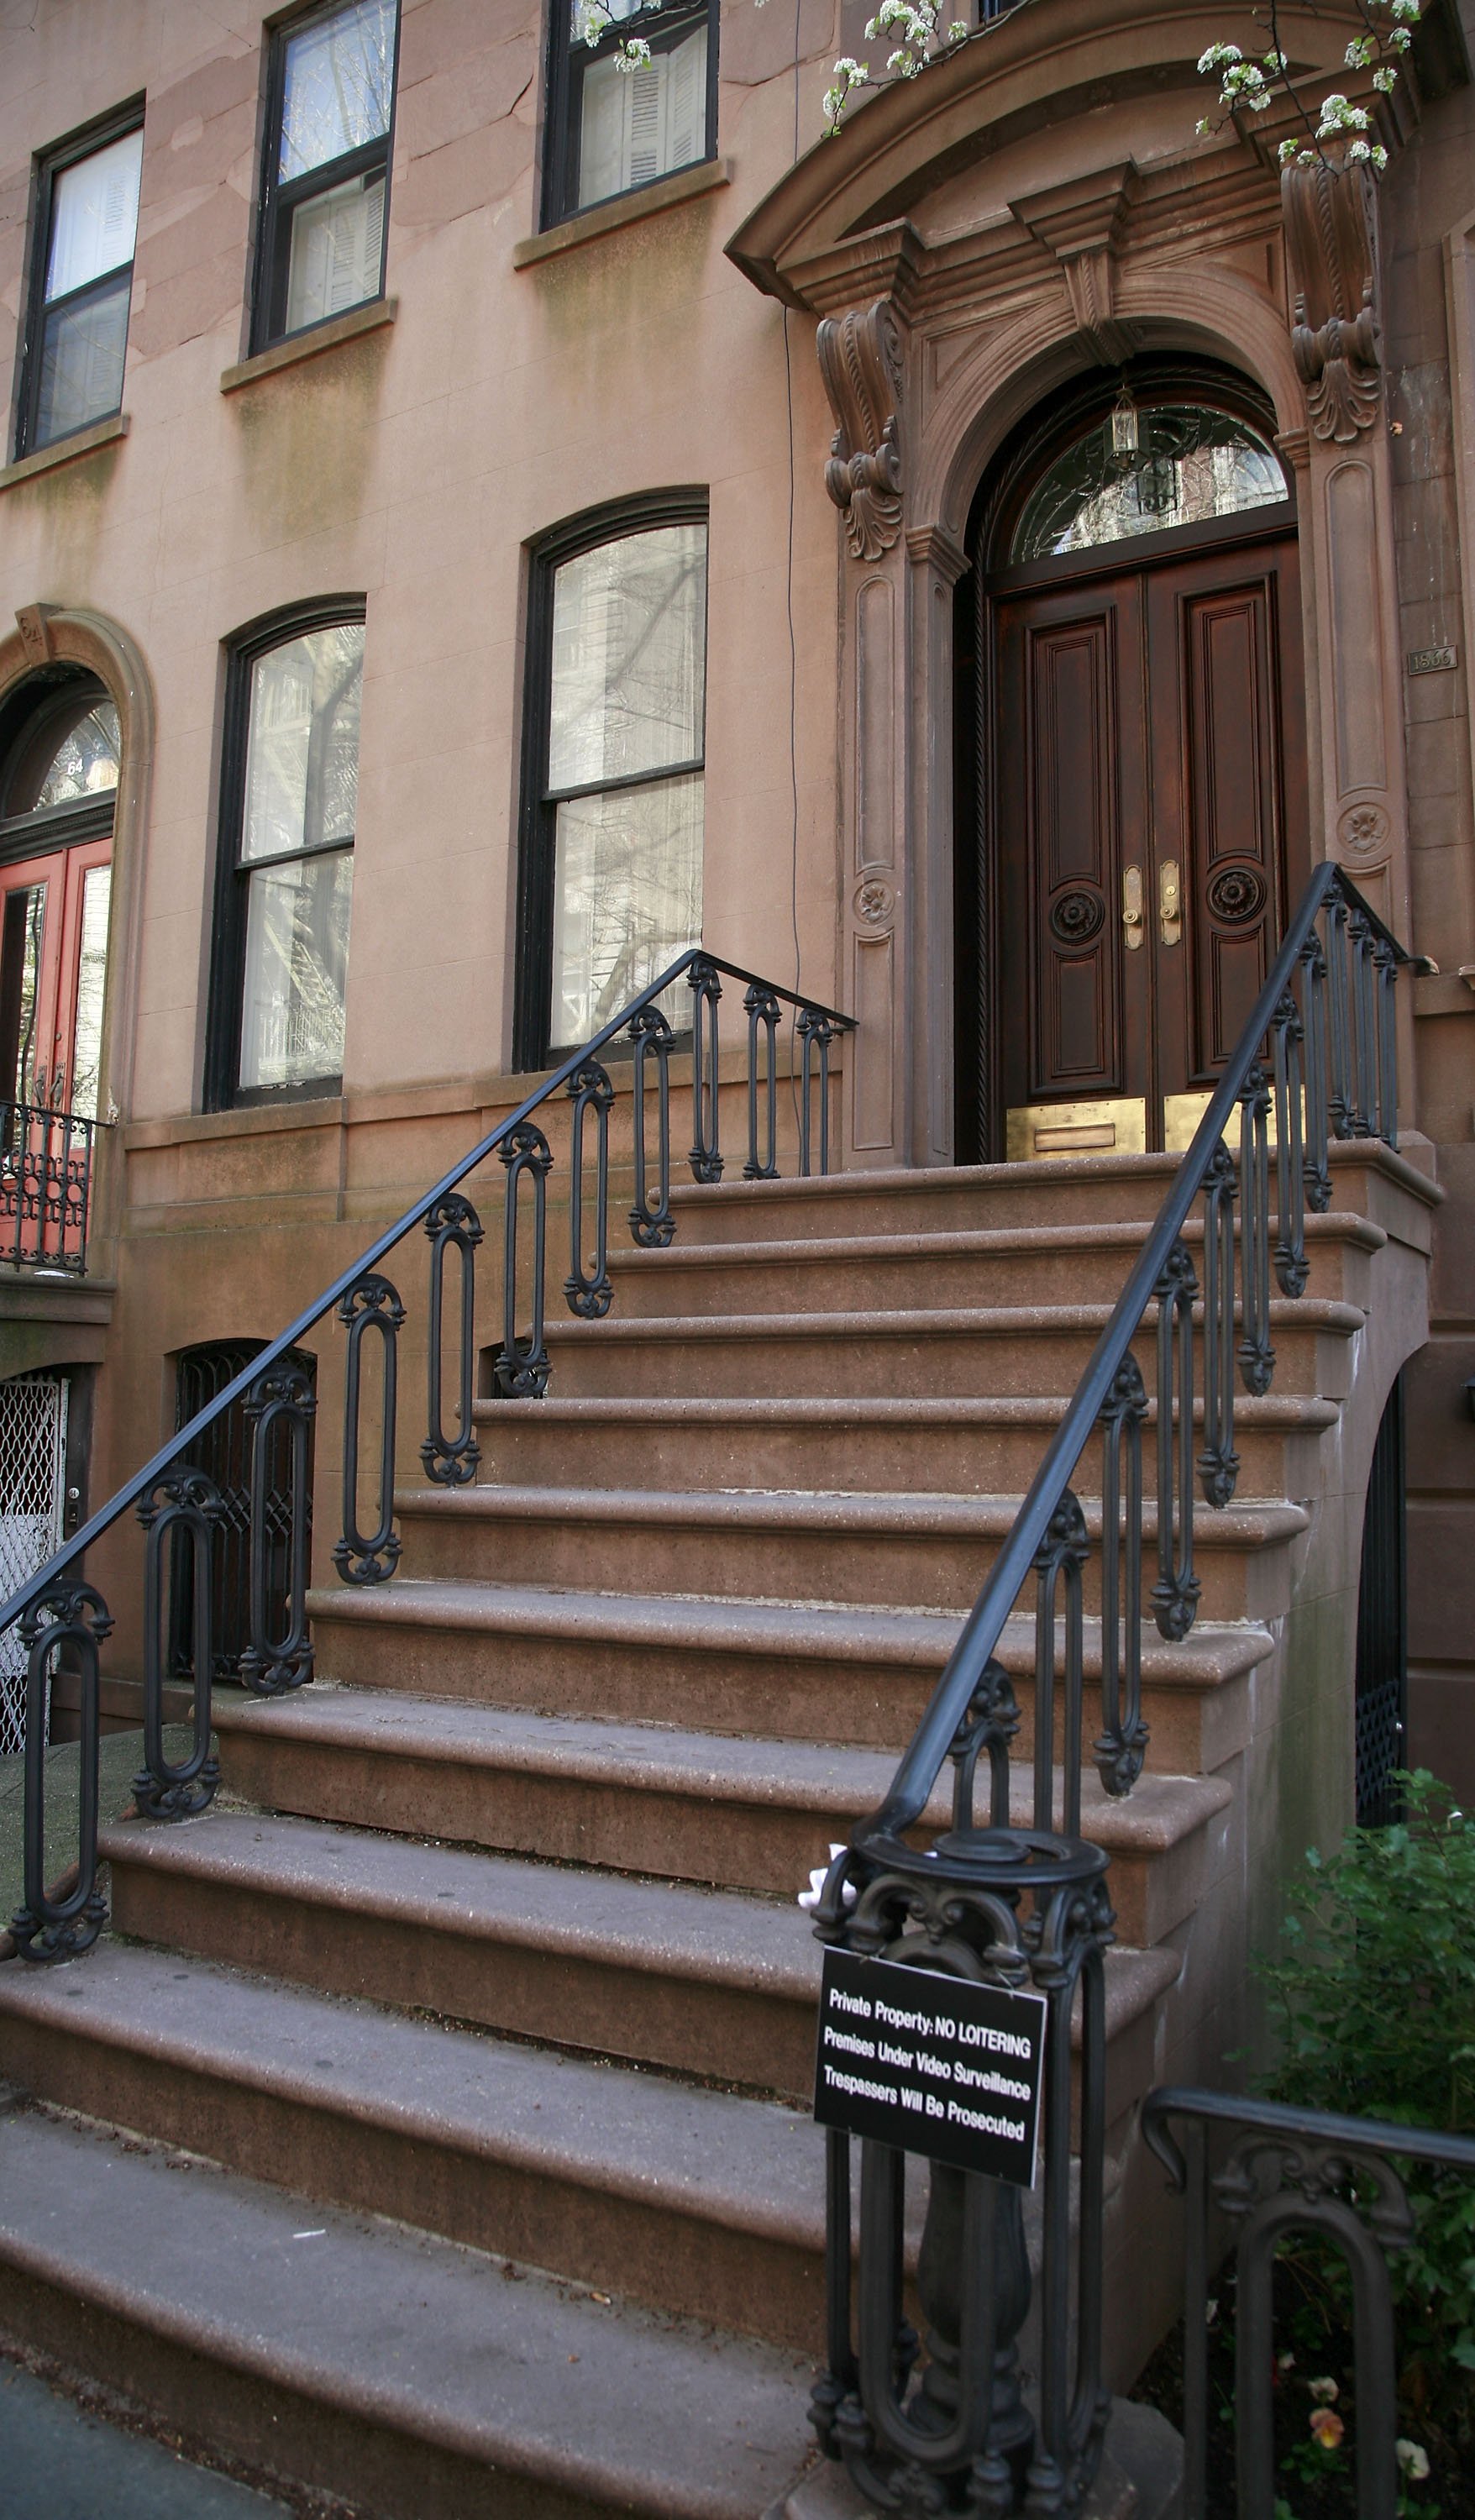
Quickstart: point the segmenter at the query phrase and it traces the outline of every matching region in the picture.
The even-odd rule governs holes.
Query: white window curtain
[[[48,303],[132,261],[135,248],[143,143],[143,130],[135,130],[58,174],[52,195],[52,230],[45,290]]]

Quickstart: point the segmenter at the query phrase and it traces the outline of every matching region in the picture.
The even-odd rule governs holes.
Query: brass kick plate
[[[1208,1092],[1168,1095],[1164,1101],[1164,1144],[1166,1151],[1177,1154],[1186,1151],[1210,1101]],[[1237,1152],[1240,1141],[1240,1114],[1236,1105],[1223,1137],[1230,1148]],[[1273,1147],[1277,1143],[1274,1098],[1268,1120],[1268,1142]],[[1305,1097],[1303,1088],[1302,1100],[1303,1147],[1305,1143]]]
[[[1139,1152],[1145,1147],[1145,1102],[1139,1098],[1112,1099],[1013,1107],[1006,1112],[1006,1160],[1014,1162],[1098,1151]]]

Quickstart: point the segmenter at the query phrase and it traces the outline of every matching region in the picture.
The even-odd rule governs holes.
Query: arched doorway
[[[1274,416],[1241,377],[1206,365],[1141,360],[1072,389],[1031,416],[1001,453],[974,501],[959,611],[958,1090],[961,1158],[992,1160],[1184,1146],[1270,966],[1287,910],[1309,872],[1298,562],[1293,495],[1272,441]]]

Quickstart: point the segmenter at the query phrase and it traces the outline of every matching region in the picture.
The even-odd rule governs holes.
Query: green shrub
[[[1401,1777],[1406,1818],[1388,1827],[1352,1829],[1329,1861],[1309,1855],[1305,1873],[1292,1887],[1279,1958],[1257,1962],[1277,2046],[1277,2062],[1260,2085],[1267,2096],[1289,2103],[1460,2133],[1475,2133],[1475,1828],[1428,1771]],[[1400,2396],[1404,2413],[1459,2472],[1475,2443],[1475,2181],[1435,2167],[1400,2162],[1415,2222],[1414,2243],[1391,2256],[1390,2272],[1399,2319]]]

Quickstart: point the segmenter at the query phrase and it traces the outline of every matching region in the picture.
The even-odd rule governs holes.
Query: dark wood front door
[[[1293,534],[1120,565],[1063,577],[1056,565],[1033,588],[1012,584],[996,598],[997,1025],[1006,1154],[1013,1159],[1097,1148],[1184,1147],[1270,968],[1288,907],[1308,872],[1297,553]]]

